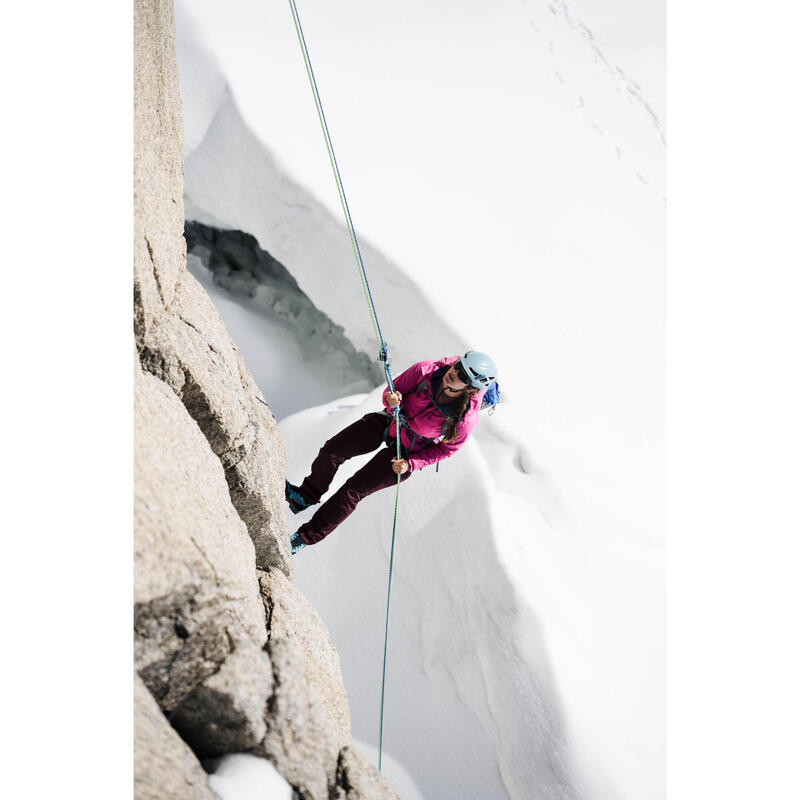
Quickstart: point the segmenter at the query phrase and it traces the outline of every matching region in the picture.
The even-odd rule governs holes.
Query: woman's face
[[[455,391],[461,391],[468,388],[468,384],[463,382],[459,377],[457,367],[459,362],[455,362],[445,374],[443,380],[444,385]]]

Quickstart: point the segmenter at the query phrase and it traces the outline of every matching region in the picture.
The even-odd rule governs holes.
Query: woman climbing
[[[342,485],[290,539],[292,555],[304,547],[321,541],[349,516],[361,500],[373,492],[396,484],[398,474],[403,482],[415,471],[452,455],[462,446],[477,423],[482,397],[496,377],[496,368],[492,359],[484,353],[469,351],[464,355],[416,363],[394,380],[394,393],[387,388],[383,394],[384,411],[369,413],[334,436],[323,445],[312,465],[310,473],[298,487],[286,481],[286,500],[294,514],[318,503],[328,489],[339,466],[349,458],[371,452],[383,444],[387,445]],[[401,410],[401,459],[396,458],[396,422],[391,410],[399,405]]]

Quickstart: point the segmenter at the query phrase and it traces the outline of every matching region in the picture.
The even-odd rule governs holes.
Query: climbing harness
[[[289,0],[296,30],[324,137],[327,151],[335,179],[351,242],[359,269],[359,274],[368,304],[379,349],[378,361],[382,363],[387,384],[391,393],[395,391],[390,369],[387,345],[383,337],[351,216],[333,146],[298,13],[295,0]],[[381,771],[384,704],[388,637],[389,613],[397,523],[401,475],[397,474],[397,479],[389,567],[381,695],[378,752],[378,769]],[[398,405],[393,411],[396,422],[397,460],[401,459],[400,429],[402,422]]]

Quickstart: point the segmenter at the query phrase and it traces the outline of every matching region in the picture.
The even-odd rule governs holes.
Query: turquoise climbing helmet
[[[484,353],[476,351],[468,351],[460,360],[460,364],[464,372],[470,380],[472,387],[479,389],[486,389],[496,378],[497,373],[496,366],[491,357]]]

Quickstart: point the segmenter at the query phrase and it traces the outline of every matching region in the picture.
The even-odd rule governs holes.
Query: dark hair
[[[444,442],[449,442],[456,438],[458,425],[462,420],[468,410],[472,396],[481,390],[474,387],[469,387],[464,392],[463,396],[459,397],[457,404],[453,412],[445,421],[442,431]]]

